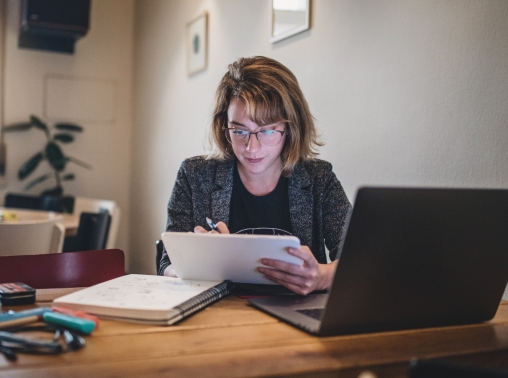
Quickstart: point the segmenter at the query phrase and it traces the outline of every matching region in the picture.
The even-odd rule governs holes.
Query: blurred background
[[[320,157],[331,162],[352,203],[357,189],[361,185],[508,188],[508,0],[311,0],[309,29],[274,43],[272,36],[272,0],[91,0],[87,35],[77,40],[73,54],[19,47],[19,38],[24,0],[2,0],[2,76],[3,102],[1,118],[3,125],[26,121],[32,113],[47,122],[75,122],[85,129],[65,150],[94,167],[90,170],[75,167],[76,179],[65,183],[65,192],[77,196],[114,200],[122,210],[117,245],[126,252],[129,273],[154,273],[155,241],[165,229],[166,207],[179,166],[185,158],[207,152],[206,130],[209,124],[215,90],[229,63],[243,56],[264,55],[279,60],[295,73],[316,119],[323,142]],[[1,179],[0,198],[7,192],[24,192],[25,183],[18,180],[18,169],[45,142],[42,132],[4,133],[5,173]],[[207,12],[206,67],[189,75],[186,56],[189,46],[186,35],[189,24]],[[46,183],[27,191],[38,195]]]

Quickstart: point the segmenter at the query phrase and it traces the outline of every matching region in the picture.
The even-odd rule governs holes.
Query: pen
[[[0,314],[0,324],[4,323],[5,321],[9,321],[11,320],[24,318],[32,316],[37,316],[41,315],[46,312],[51,311],[51,308],[42,307],[41,308],[37,308],[23,311],[13,312],[4,313]]]
[[[21,318],[17,318],[9,320],[2,321],[0,324],[0,329],[5,328],[13,327],[17,326],[36,322],[42,320],[42,315],[31,315],[33,316],[28,316]]]
[[[19,325],[31,323],[40,320],[43,314],[51,310],[48,308],[36,308],[36,309],[14,312],[0,314],[0,328],[14,327]]]
[[[209,227],[213,230],[217,230],[217,228],[215,224],[210,218],[206,217],[206,221]]]

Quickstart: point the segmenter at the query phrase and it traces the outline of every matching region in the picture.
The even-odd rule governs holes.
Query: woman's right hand
[[[168,265],[164,271],[164,276],[171,277],[177,277],[177,276],[172,265]]]
[[[196,226],[194,230],[195,233],[214,233],[219,234],[217,233],[224,234],[230,234],[229,230],[227,226],[224,222],[220,221],[221,222],[216,223],[216,230],[207,231],[206,229],[201,226]]]
[[[221,221],[216,224],[216,226],[217,230],[208,231],[204,228],[200,226],[196,226],[194,230],[194,233],[205,233],[228,234],[230,233],[228,228],[226,224],[225,223]],[[164,276],[171,277],[177,277],[177,276],[172,265],[169,265],[164,271]]]

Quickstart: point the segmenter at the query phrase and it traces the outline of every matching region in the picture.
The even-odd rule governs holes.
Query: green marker
[[[45,312],[42,316],[44,322],[55,325],[59,325],[84,334],[90,334],[95,328],[95,324],[93,321],[85,319],[75,317],[53,312]]]

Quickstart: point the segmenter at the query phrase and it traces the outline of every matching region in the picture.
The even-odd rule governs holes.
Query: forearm
[[[157,273],[159,275],[165,275],[165,271],[168,266],[170,266],[171,263],[168,256],[166,251],[164,247],[160,262],[159,269]]]
[[[341,253],[350,214],[352,207],[339,181],[332,171],[327,178],[323,196],[323,202],[322,206],[323,212],[323,221],[325,244],[330,252],[330,259],[335,260],[339,258]]]
[[[336,268],[338,264],[338,260],[336,260],[332,262],[327,264],[319,264],[319,268],[321,275],[320,281],[317,287],[315,288],[318,290],[324,290],[329,289],[333,281],[334,276]]]
[[[182,232],[191,231],[193,228],[193,218],[192,213],[193,205],[192,203],[190,186],[186,177],[182,164],[177,176],[173,190],[167,207],[168,215],[166,226],[166,232]],[[168,276],[167,272],[169,267],[171,266],[171,262],[166,251],[165,246],[163,249],[159,267],[157,274],[164,276]]]

